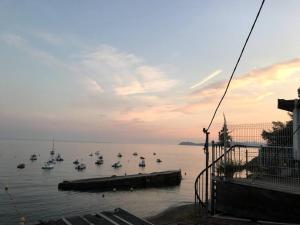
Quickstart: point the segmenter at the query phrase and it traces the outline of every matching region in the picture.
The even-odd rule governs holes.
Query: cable
[[[16,205],[14,204],[14,200],[12,195],[9,193],[8,188],[7,186],[6,186],[1,182],[0,181],[0,185],[3,186],[4,191],[7,195],[16,213],[20,219],[20,224],[24,224],[24,225],[26,224],[26,220],[24,216],[22,214],[18,209]]]
[[[236,63],[232,73],[226,87],[225,91],[218,104],[215,110],[211,120],[207,129],[204,130],[208,131],[209,130],[212,124],[218,110],[228,90],[233,77],[239,63],[244,51],[249,39],[254,28],[257,20],[259,16],[265,1],[266,0],[262,0],[261,6],[260,7],[253,24],[248,35],[243,47],[238,59]]]

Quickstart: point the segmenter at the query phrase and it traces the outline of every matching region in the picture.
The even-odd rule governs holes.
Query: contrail
[[[217,70],[211,74],[198,83],[190,87],[190,89],[192,89],[201,85],[202,85],[211,79],[218,75],[223,71],[221,70]]]

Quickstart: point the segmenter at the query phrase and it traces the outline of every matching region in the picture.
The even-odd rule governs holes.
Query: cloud
[[[20,36],[16,34],[9,33],[7,34],[2,35],[1,40],[10,45],[17,47],[22,47],[26,45],[27,43],[25,39],[24,39]]]
[[[44,41],[45,41],[53,45],[59,45],[63,44],[64,40],[60,36],[53,34],[45,32],[40,32],[36,33],[36,36]]]
[[[202,85],[218,75],[223,71],[221,70],[217,70],[215,71],[211,74],[206,77],[202,80],[196,84],[190,87],[190,89],[193,89],[197,87]]]
[[[155,93],[168,91],[178,83],[178,81],[173,79],[168,78],[166,72],[159,68],[148,64],[142,59],[133,54],[121,51],[111,46],[105,45],[101,45],[91,51],[78,56],[80,62],[76,63],[77,69],[80,73],[93,78],[96,81],[101,81],[107,84],[117,96],[122,96]]]
[[[136,70],[136,72],[131,78],[132,81],[127,84],[118,86],[114,89],[117,95],[128,95],[139,94],[154,93],[167,91],[173,87],[178,83],[178,81],[166,78],[166,74],[162,71],[156,68],[150,66],[142,65],[144,66],[139,66]],[[126,81],[122,82],[125,83]]]
[[[104,91],[102,87],[94,80],[89,78],[87,78],[85,82],[86,86],[86,87],[91,94],[96,94],[103,93]]]
[[[229,107],[237,109],[247,108],[250,110],[257,107],[262,101],[267,101],[268,97],[275,95],[276,91],[281,93],[289,91],[285,86],[290,86],[291,83],[300,82],[300,59],[296,58],[289,61],[274,64],[265,68],[255,69],[245,74],[235,78],[232,82],[224,102],[224,107]],[[196,114],[215,107],[225,89],[227,82],[226,80],[215,82],[199,90],[194,91],[184,98],[188,102],[175,110],[188,114]],[[226,105],[226,102],[231,105]]]
[[[230,87],[229,92],[234,92],[239,91],[240,95],[244,95],[245,92],[250,93],[254,93],[258,90],[264,90],[267,88],[280,83],[286,81],[295,75],[295,74],[300,72],[300,59],[298,58],[286,62],[274,64],[270,66],[261,69],[257,69],[250,71],[250,72],[238,77],[233,80]],[[198,97],[217,94],[222,91],[227,83],[227,81],[222,81],[220,82],[216,82],[200,90],[192,92],[191,96],[196,96]]]

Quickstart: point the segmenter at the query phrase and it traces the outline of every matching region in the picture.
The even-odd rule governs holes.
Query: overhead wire
[[[242,49],[231,75],[224,92],[214,112],[210,122],[206,130],[204,127],[204,132],[208,132],[214,120],[220,106],[226,95],[230,85],[233,77],[238,66],[245,49],[249,39],[251,35],[257,21],[262,9],[265,2],[265,0],[262,0],[260,7],[253,23],[249,33],[245,42]]]

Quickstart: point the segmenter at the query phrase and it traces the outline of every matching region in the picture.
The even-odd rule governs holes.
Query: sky
[[[260,5],[261,1],[212,0],[208,1],[188,0],[148,1],[144,0],[82,1],[74,0],[34,1],[0,0],[0,138],[22,138],[102,141],[124,143],[176,143],[183,140],[203,140],[202,128],[207,127],[213,112],[221,96]],[[228,93],[216,117],[213,129],[218,129],[223,120],[223,112],[229,124],[264,123],[276,120],[285,121],[289,119],[286,112],[277,109],[277,98],[293,99],[297,97],[297,89],[300,85],[300,32],[299,28],[300,14],[300,0],[273,0],[266,2],[239,66]]]

